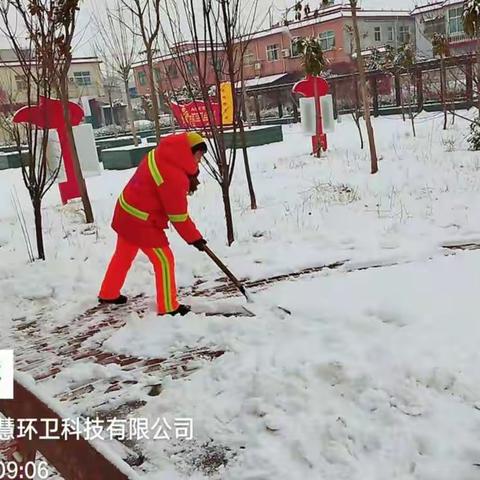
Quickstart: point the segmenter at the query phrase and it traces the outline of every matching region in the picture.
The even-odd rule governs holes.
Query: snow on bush
[[[115,125],[109,125],[102,127],[94,131],[94,134],[96,138],[105,136],[110,135],[120,134],[124,132],[124,130],[121,126]]]
[[[133,123],[135,123],[135,127],[136,127],[138,131],[153,130],[154,128],[154,123],[149,120],[137,120]]]
[[[480,150],[480,119],[477,118],[471,123],[470,128],[470,134],[468,138],[468,141],[470,145],[470,149],[476,151]]]

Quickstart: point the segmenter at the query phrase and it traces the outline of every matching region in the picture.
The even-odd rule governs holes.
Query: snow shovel
[[[247,292],[245,288],[241,283],[227,267],[213,252],[209,247],[205,245],[204,250],[207,254],[212,260],[225,274],[232,282],[235,286],[245,297],[248,303],[254,302]]]
[[[253,299],[242,284],[228,268],[213,252],[209,247],[205,245],[204,250],[205,252],[220,269],[231,281],[236,287],[245,297],[248,303],[253,303]],[[291,315],[291,311],[282,307],[278,306],[276,308],[289,315]]]

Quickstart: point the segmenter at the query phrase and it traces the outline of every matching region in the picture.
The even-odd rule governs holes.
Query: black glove
[[[197,190],[198,186],[200,183],[198,179],[198,174],[199,176],[198,172],[196,175],[189,176],[189,195],[191,195]]]
[[[200,251],[204,251],[207,244],[207,242],[205,239],[201,238],[198,240],[197,240],[190,245],[192,245]]]

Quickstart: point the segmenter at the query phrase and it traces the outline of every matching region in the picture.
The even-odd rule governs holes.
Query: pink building
[[[302,20],[292,21],[288,20],[271,28],[257,32],[250,36],[244,58],[244,77],[247,81],[247,89],[272,86],[282,83],[282,78],[291,83],[302,76],[302,66],[295,44],[297,38],[314,36],[319,38],[332,73],[347,73],[356,69],[352,56],[354,48],[350,7],[342,4],[330,6],[305,15]],[[390,45],[396,47],[407,42],[415,43],[415,34],[414,21],[408,10],[358,10],[358,17],[362,46],[364,50]],[[178,72],[178,64],[182,64],[182,70],[194,75],[197,62],[193,58],[192,44],[185,44],[176,47],[176,63],[171,54],[155,58],[155,73],[163,91],[180,88],[184,85],[182,72]],[[140,95],[150,93],[146,68],[141,64],[134,67],[137,90]],[[206,72],[208,81],[214,83],[214,72],[212,58],[205,58],[206,53],[201,53],[201,69]],[[217,62],[220,69],[222,64],[220,57]]]
[[[316,16],[311,15],[303,20],[291,22],[254,34],[248,51],[250,55],[245,59],[246,71],[250,77],[272,75],[283,73],[295,73],[303,71],[294,43],[295,39],[305,37],[316,37],[320,39],[325,56],[330,63],[330,70],[334,73],[346,73],[355,69],[352,59],[354,48],[351,12],[349,7],[342,5],[322,9]],[[387,45],[398,46],[409,41],[414,43],[414,21],[410,18],[408,10],[359,10],[358,14],[361,39],[363,49],[378,48]]]
[[[162,91],[178,90],[182,88],[185,83],[184,78],[195,77],[199,65],[203,73],[206,72],[206,78],[208,83],[215,84],[215,77],[214,64],[220,72],[223,58],[218,58],[214,61],[208,49],[201,49],[199,62],[195,57],[195,50],[192,43],[184,43],[175,47],[176,53],[163,55],[159,56],[154,59],[154,71],[156,83],[161,87]],[[147,64],[139,64],[134,67],[135,81],[139,95],[150,94],[150,89]],[[177,60],[181,57],[181,63]]]

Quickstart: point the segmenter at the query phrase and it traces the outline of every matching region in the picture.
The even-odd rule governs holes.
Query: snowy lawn
[[[345,260],[343,268],[276,284],[255,292],[257,317],[239,319],[190,315],[183,319],[157,318],[152,312],[142,319],[134,316],[102,346],[114,352],[157,357],[187,346],[220,346],[228,352],[187,378],[164,383],[162,394],[149,402],[136,416],[194,417],[194,441],[187,445],[159,441],[142,445],[148,455],[151,479],[204,478],[190,467],[201,445],[210,443],[226,455],[227,467],[215,474],[222,479],[286,479],[369,480],[390,478],[427,480],[478,479],[480,458],[480,396],[478,302],[480,252],[471,251],[446,257],[442,244],[480,242],[480,153],[466,151],[467,123],[459,119],[444,133],[440,114],[423,114],[417,119],[417,139],[412,136],[409,124],[394,116],[375,119],[380,173],[370,176],[368,152],[360,150],[355,124],[346,116],[329,138],[330,150],[322,160],[309,156],[310,140],[302,135],[298,126],[284,126],[284,142],[249,149],[259,210],[251,211],[240,157],[231,192],[237,241],[230,249],[226,245],[219,188],[207,174],[190,204],[191,215],[213,248],[241,278],[256,279]],[[109,226],[115,200],[133,171],[106,172],[87,181],[96,217],[96,228],[84,226],[76,203],[62,207],[56,186],[45,197],[44,214],[47,263],[28,264],[24,241],[10,196],[15,187],[29,225],[33,224],[27,195],[18,170],[0,171],[0,325],[5,333],[12,318],[35,315],[43,308],[52,312],[52,321],[70,319],[95,303],[96,294],[116,239]],[[179,286],[187,288],[200,278],[210,287],[220,275],[210,260],[169,232],[176,258]],[[154,294],[153,276],[148,260],[140,255],[125,288],[125,294]],[[268,307],[279,303],[292,311],[291,317],[277,318]],[[366,271],[349,271],[358,266],[400,264]],[[185,299],[195,304],[208,303],[208,299]],[[240,297],[227,300],[242,305]]]

